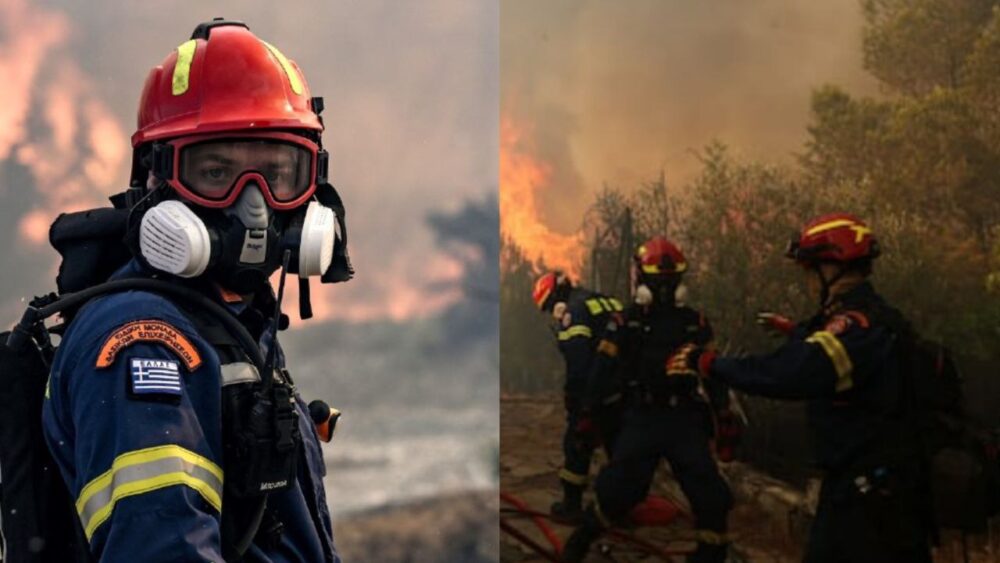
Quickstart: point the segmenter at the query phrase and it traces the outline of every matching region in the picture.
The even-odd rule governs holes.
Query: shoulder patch
[[[850,328],[851,326],[858,325],[865,328],[869,325],[866,317],[860,313],[854,312],[848,312],[835,315],[828,320],[824,327],[824,330],[834,335],[840,335]]]
[[[107,368],[113,364],[119,352],[131,345],[141,342],[156,342],[164,345],[172,351],[184,364],[188,371],[192,371],[201,366],[202,360],[196,348],[188,338],[170,324],[160,320],[141,320],[128,323],[115,330],[106,340],[101,347],[97,357],[96,368]]]
[[[178,363],[174,361],[155,359],[133,358],[131,362],[131,392],[136,395],[166,395],[181,396],[181,380]]]

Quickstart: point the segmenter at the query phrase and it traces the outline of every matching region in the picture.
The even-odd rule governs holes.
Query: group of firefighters
[[[576,525],[562,552],[563,561],[581,561],[605,529],[628,522],[630,512],[646,498],[661,458],[668,462],[691,507],[699,541],[690,562],[724,562],[728,553],[727,517],[734,500],[716,462],[729,460],[739,424],[730,406],[730,389],[770,398],[808,401],[808,420],[815,439],[817,462],[824,475],[818,506],[804,558],[806,562],[930,562],[931,526],[922,507],[925,495],[919,460],[904,449],[886,445],[902,430],[891,422],[900,378],[906,376],[896,349],[898,337],[911,329],[902,316],[876,293],[868,278],[880,251],[877,239],[865,223],[848,213],[822,216],[808,223],[790,244],[786,255],[801,266],[809,292],[820,306],[814,316],[797,324],[779,314],[761,313],[757,322],[788,338],[781,347],[767,355],[726,357],[714,351],[712,328],[703,314],[678,302],[675,296],[688,264],[679,247],[660,236],[639,245],[632,260],[632,304],[626,307],[616,299],[576,286],[561,272],[546,272],[534,283],[534,304],[554,318],[559,348],[566,362],[564,464],[559,474],[564,497],[552,506],[553,515]],[[583,506],[592,452],[601,445],[609,456],[593,484],[593,502]]]

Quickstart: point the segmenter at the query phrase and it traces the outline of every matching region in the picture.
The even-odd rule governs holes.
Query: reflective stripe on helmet
[[[297,95],[301,95],[303,90],[302,86],[302,82],[296,70],[289,61],[277,48],[265,41],[261,41],[276,58],[284,70],[289,80],[292,92]]]
[[[197,45],[197,41],[192,39],[184,43],[177,47],[177,60],[173,71],[172,80],[172,94],[175,96],[183,95],[188,90],[190,82],[190,71]]]
[[[805,232],[805,236],[812,236],[830,230],[842,227],[846,227],[855,232],[855,242],[861,242],[865,235],[871,234],[871,229],[854,221],[847,219],[838,219],[814,226]]]

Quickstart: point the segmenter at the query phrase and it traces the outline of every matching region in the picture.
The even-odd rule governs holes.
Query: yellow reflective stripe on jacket
[[[589,326],[583,325],[573,325],[558,333],[558,338],[561,342],[576,337],[592,337],[592,332]]]
[[[619,312],[625,310],[622,304],[617,298],[596,297],[584,301],[589,311],[593,315],[598,315],[604,312]]]
[[[806,342],[819,344],[830,358],[837,374],[837,380],[834,388],[838,392],[850,389],[853,385],[853,381],[852,376],[853,366],[849,356],[841,343],[836,336],[827,331],[817,331],[807,338]]]
[[[592,298],[585,301],[586,306],[592,315],[598,315],[604,310],[598,298]]]
[[[275,47],[267,42],[261,41],[277,60],[282,67],[288,77],[291,89],[296,95],[301,95],[303,92],[302,82],[297,71],[288,59]]]
[[[190,71],[197,45],[197,41],[192,39],[184,43],[177,47],[177,57],[174,68],[172,78],[172,93],[175,97],[183,94],[189,89],[190,75]]]
[[[562,468],[559,473],[559,478],[562,480],[575,485],[586,485],[588,480],[588,476],[576,473],[565,468]]]
[[[223,472],[216,464],[206,458],[177,445],[165,445],[125,453],[115,459],[110,469],[90,482],[82,490],[75,505],[88,540],[100,525],[110,517],[118,500],[128,497],[175,485],[186,485],[199,493],[212,507],[221,513],[223,486]]]

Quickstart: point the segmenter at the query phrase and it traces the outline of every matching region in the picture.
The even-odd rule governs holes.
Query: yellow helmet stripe
[[[189,40],[177,47],[177,57],[172,76],[172,95],[177,96],[182,95],[189,89],[190,79],[190,71],[197,45],[197,40]]]
[[[275,47],[267,42],[261,41],[278,61],[284,70],[289,80],[292,91],[297,95],[301,95],[303,92],[302,82],[298,73],[289,60]]]
[[[856,225],[856,222],[846,219],[839,219],[819,224],[806,231],[806,236],[810,236],[833,229],[843,227],[852,227]]]

